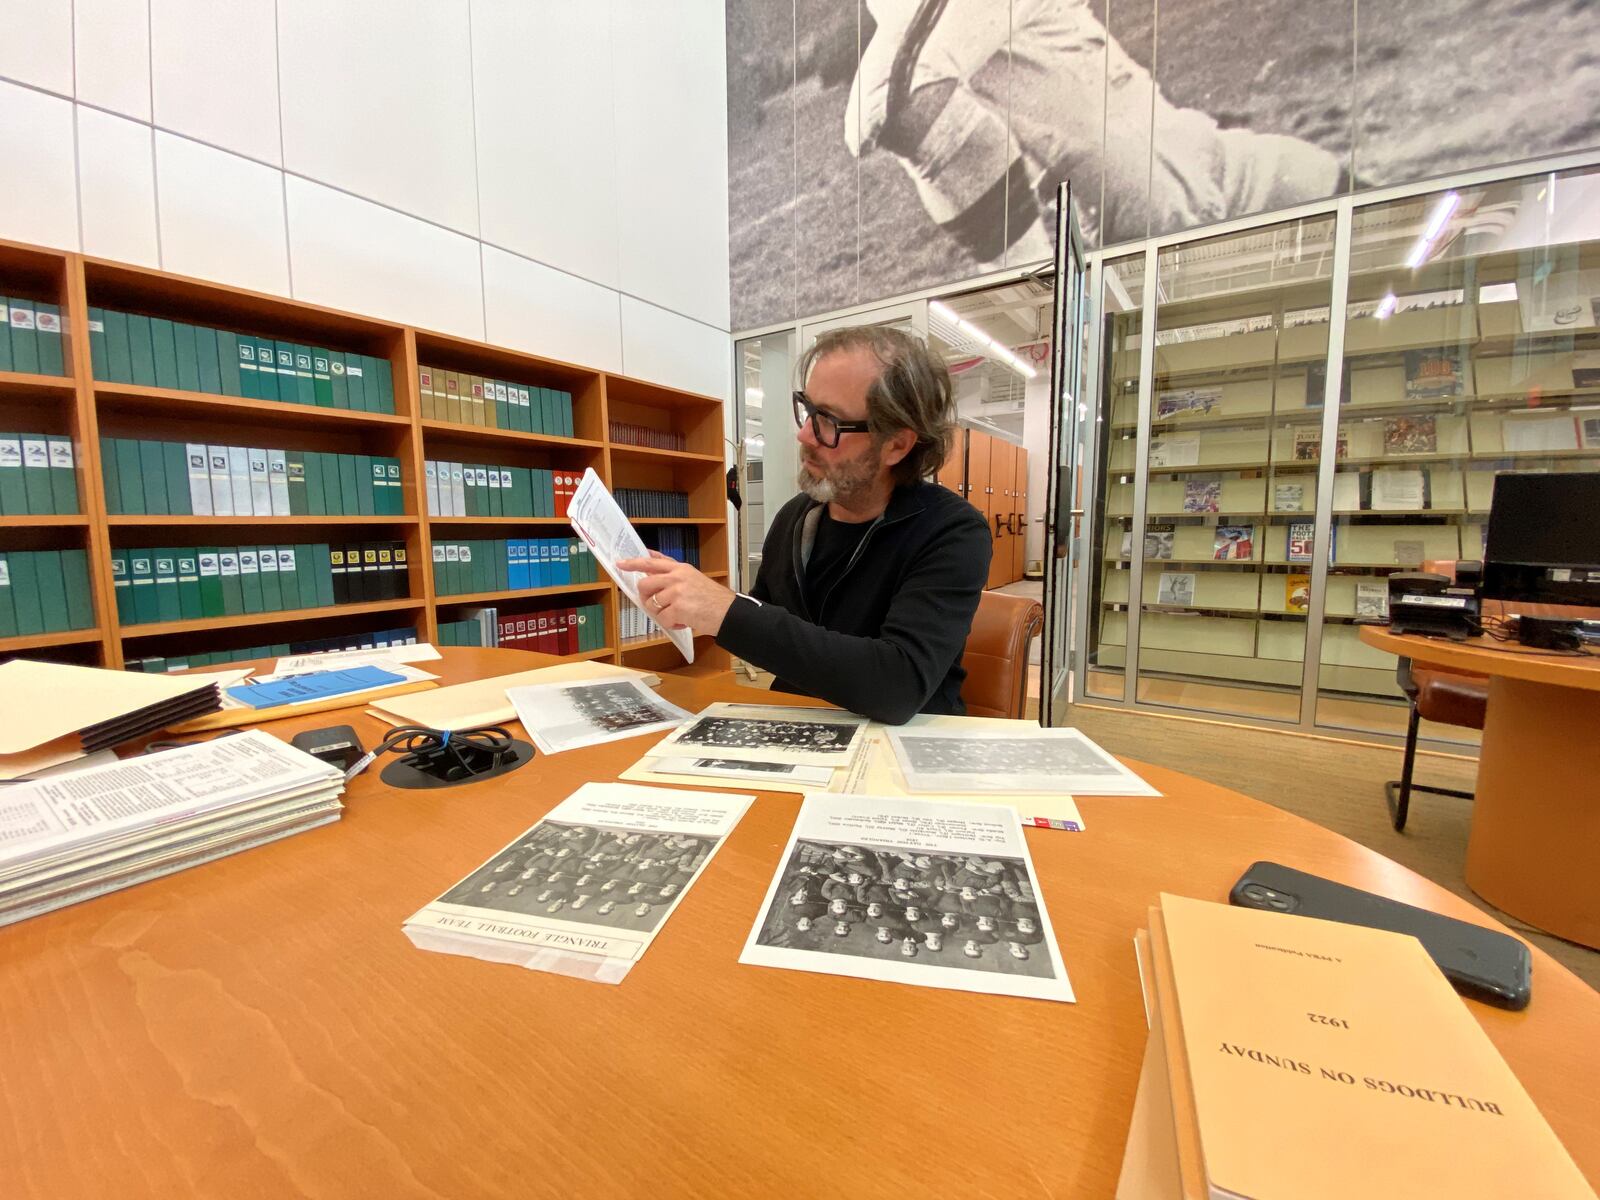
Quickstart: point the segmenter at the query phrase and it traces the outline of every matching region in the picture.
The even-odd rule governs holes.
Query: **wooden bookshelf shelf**
[[[429,516],[429,525],[452,526],[529,526],[544,528],[571,528],[566,517],[486,516]]]
[[[60,400],[71,398],[76,391],[76,382],[72,377],[0,371],[0,397],[9,399]]]
[[[417,422],[424,432],[425,440],[448,442],[473,442],[489,444],[509,444],[554,449],[575,449],[589,451],[600,451],[605,443],[582,438],[568,438],[545,434],[530,433],[491,426],[471,425],[427,419]]]
[[[39,634],[0,639],[0,654],[6,654],[53,647],[86,644],[100,641],[102,634],[98,628],[91,629]]]
[[[642,519],[639,524],[700,526],[702,567],[715,578],[727,578],[729,545],[722,482],[723,400],[510,349],[216,283],[57,250],[0,242],[0,292],[58,305],[62,320],[63,376],[0,371],[0,427],[69,438],[74,446],[82,514],[0,517],[7,544],[52,551],[64,543],[87,551],[89,600],[100,623],[91,629],[0,640],[0,655],[75,646],[72,657],[120,669],[128,659],[226,652],[257,626],[273,628],[254,640],[302,642],[415,625],[419,640],[439,641],[440,613],[475,604],[505,605],[505,613],[582,601],[600,608],[613,641],[576,658],[615,661],[624,651],[614,641],[622,600],[610,581],[436,597],[431,549],[440,540],[567,533],[565,517],[432,517],[425,512],[427,460],[500,462],[507,466],[597,473],[605,485],[688,493],[691,517]],[[120,624],[111,553],[135,544],[340,542],[393,541],[406,549],[410,598],[136,625]],[[288,453],[368,456],[398,463],[403,515],[204,516],[109,513],[102,438],[282,449]],[[190,390],[217,386],[189,326],[214,331],[219,352],[228,336],[366,358],[387,366],[395,411],[383,413]],[[422,406],[421,367],[568,393],[574,438],[436,419]],[[112,364],[114,322],[90,333],[90,308],[148,318],[150,345],[131,377],[183,385],[158,387],[94,377],[129,370]],[[634,426],[682,439],[680,452],[611,441],[612,427]],[[218,371],[231,391],[230,362],[219,358]],[[170,321],[172,343],[159,340]]]
[[[613,459],[618,457],[651,461],[686,463],[699,463],[721,467],[725,465],[724,456],[716,454],[709,454],[645,447],[624,443],[612,443],[610,449]]]
[[[123,638],[138,638],[236,627],[244,624],[255,625],[299,622],[341,617],[422,609],[426,602],[421,598],[332,605],[311,609],[287,610],[152,624],[125,626],[121,631]]]
[[[374,427],[408,430],[413,422],[404,416],[176,390],[97,380],[93,386],[98,405],[108,409],[216,420],[231,417],[258,421],[268,418],[287,427],[346,430]]]
[[[34,515],[0,516],[0,529],[21,529],[63,527],[86,527],[89,523],[88,516],[81,514],[67,514],[63,515]]]
[[[142,515],[114,514],[106,517],[108,527],[155,527],[188,526],[223,529],[244,526],[279,527],[323,526],[416,526],[420,519],[414,515],[337,515],[237,516]]]
[[[610,591],[615,587],[608,579],[599,582],[558,585],[543,588],[511,590],[437,596],[435,602],[437,606],[468,604],[489,604],[511,600],[547,598],[599,591]]]

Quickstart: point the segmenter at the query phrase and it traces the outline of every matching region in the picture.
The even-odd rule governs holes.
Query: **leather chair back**
[[[1042,628],[1043,610],[1036,600],[987,590],[982,594],[961,661],[967,675],[961,693],[968,715],[1019,719],[1025,711],[1030,645]]]

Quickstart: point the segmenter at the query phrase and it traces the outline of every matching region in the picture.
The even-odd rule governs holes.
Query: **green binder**
[[[45,632],[45,620],[39,585],[39,575],[36,552],[11,551],[7,554],[10,570],[10,582],[18,636],[28,636]]]
[[[331,551],[328,543],[318,543],[302,549],[310,549],[315,568],[317,603],[318,607],[331,606],[334,602],[334,597],[331,567]]]
[[[37,330],[37,318],[33,301],[13,298],[10,302],[10,341],[12,368],[16,372],[34,374],[39,373],[39,360]]]
[[[112,442],[115,448],[120,506],[120,513],[130,515],[141,515],[146,513],[143,485],[141,477],[141,456],[138,442],[132,439],[114,438]]]
[[[237,390],[230,392],[225,389],[219,347],[219,335],[216,329],[206,326],[193,327],[198,378],[198,390],[204,393],[218,395],[226,394],[237,395]],[[237,342],[232,342],[229,347],[232,357],[228,365],[236,371]]]
[[[0,371],[9,371],[13,369],[10,348],[9,325],[9,302],[4,295],[0,295]]]
[[[12,592],[10,566],[7,553],[0,550],[0,639],[10,638],[17,635],[16,615]],[[0,298],[0,308],[4,307],[3,298]]]
[[[127,323],[131,368],[131,383],[142,386],[156,386],[157,379],[151,318],[142,315],[128,314]]]
[[[315,606],[306,604],[302,592],[302,585],[299,577],[298,560],[293,547],[280,545],[274,548],[276,552],[278,581],[282,607],[291,610]]]
[[[64,375],[62,327],[59,307],[53,303],[39,302],[35,305],[36,315],[36,331],[40,374],[58,376]]]
[[[337,465],[341,502],[341,511],[343,515],[359,515],[362,511],[360,502],[361,480],[358,474],[357,456],[345,454],[331,456],[337,460]]]
[[[159,443],[163,462],[163,481],[165,485],[168,510],[171,515],[194,515],[189,481],[187,452],[185,444],[173,442]]]
[[[173,334],[178,384],[181,390],[196,392],[202,391],[200,375],[200,366],[195,327],[187,323],[173,322]]]
[[[238,383],[238,391],[229,393],[246,398],[261,398],[263,384],[261,367],[258,363],[256,341],[251,337],[226,331],[219,331],[218,337],[219,353],[219,366],[224,362],[230,345],[235,348],[233,373],[224,371],[224,388],[236,377]]]
[[[373,411],[368,408],[366,395],[367,375],[365,364],[368,360],[363,355],[348,352],[344,353],[348,406],[352,411]]]
[[[132,623],[142,625],[156,622],[159,618],[154,569],[154,551],[147,549],[131,549],[128,553],[129,570],[134,614]]]
[[[49,435],[47,441],[53,509],[56,514],[75,514],[82,511],[79,504],[72,440],[67,437]]]
[[[176,550],[171,548],[163,548],[152,551],[157,613],[157,619],[161,622],[173,622],[181,619],[181,604],[178,581]]]
[[[118,624],[129,625],[135,622],[132,591],[129,570],[129,552],[125,549],[112,549],[110,559],[115,602]]]
[[[310,347],[297,344],[293,346],[297,402],[303,405],[315,406],[317,402],[316,398],[312,351]]]
[[[255,546],[243,546],[238,548],[239,576],[243,610],[246,615],[258,614],[264,611],[262,586],[257,552]]]
[[[53,492],[50,475],[48,441],[45,435],[23,435],[22,442],[24,487],[26,495],[26,512],[35,515],[48,515],[54,512]]]
[[[374,380],[369,383],[369,388],[376,383],[376,396],[370,389],[368,393],[369,410],[391,415],[395,413],[395,407],[392,377],[392,366],[389,360],[381,358],[372,359]]]
[[[305,452],[298,450],[289,450],[285,452],[289,511],[290,515],[309,515],[307,486]]]
[[[238,547],[225,547],[218,550],[219,580],[222,603],[222,615],[228,616],[244,615]]]
[[[131,345],[128,326],[128,314],[119,311],[104,310],[105,329],[106,379],[113,382],[132,382]]]
[[[329,363],[331,406],[336,408],[347,409],[351,407],[349,395],[345,357],[342,351],[331,350],[327,352]]]
[[[358,456],[363,472],[362,515],[385,515],[387,507],[387,473],[384,459],[379,456],[364,456]]]
[[[253,338],[257,368],[257,397],[266,400],[277,401],[281,399],[279,383],[279,374],[276,359],[276,345],[271,339]]]
[[[316,451],[303,452],[305,476],[305,501],[308,515],[331,515],[326,491],[324,454]]]
[[[295,346],[292,342],[280,341],[275,342],[275,359],[277,374],[277,398],[280,402],[296,404],[300,402],[295,365]]]
[[[173,322],[164,318],[152,318],[150,322],[154,365],[157,387],[176,389],[179,385]]]
[[[105,327],[105,314],[103,309],[91,306],[88,311],[88,320],[92,377],[99,380],[109,379]]]
[[[205,616],[198,566],[198,550],[191,548],[183,548],[176,551],[178,594],[181,620],[195,620]]]
[[[385,461],[388,479],[389,503],[388,515],[403,515],[405,511],[404,489],[399,458],[390,458]]]
[[[165,455],[162,443],[154,441],[140,441],[136,443],[138,448],[144,500],[144,511],[153,515],[167,515],[171,513],[166,487]],[[188,487],[185,478],[185,492]]]
[[[314,397],[316,405],[320,407],[333,407],[333,393],[330,369],[329,352],[322,348],[312,348],[311,353]]]
[[[284,603],[279,574],[276,546],[258,546],[256,551],[262,595],[262,607],[264,612],[276,612],[292,606]]]
[[[28,508],[21,436],[3,433],[0,437],[0,513],[10,516],[28,515]]]
[[[202,618],[219,617],[224,615],[224,607],[218,548],[205,547],[195,550],[198,572],[198,592]]]

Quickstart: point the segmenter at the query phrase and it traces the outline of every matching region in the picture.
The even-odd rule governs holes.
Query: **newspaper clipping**
[[[1074,997],[1017,816],[1008,808],[881,797],[809,794],[806,799],[740,959],[748,964],[983,993],[1071,1002]]]
[[[619,983],[647,948],[752,801],[753,796],[589,782],[454,886],[405,922],[405,932],[418,947],[608,983]]]

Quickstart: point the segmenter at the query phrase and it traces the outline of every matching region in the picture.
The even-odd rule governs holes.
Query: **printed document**
[[[886,730],[904,779],[913,792],[953,793],[972,792],[1036,792],[1058,790],[1076,794],[1112,796],[1152,796],[1160,793],[1075,728],[1030,728],[1026,731],[925,729],[910,724]]]
[[[1075,999],[1016,812],[1008,808],[885,797],[812,794],[807,795],[739,961],[749,964],[941,988],[1069,1002]]]
[[[828,767],[846,766],[853,760],[868,722],[865,717],[834,709],[720,702],[707,707],[654,748],[653,755],[683,758],[689,756]]]
[[[753,800],[752,796],[592,782],[583,785],[536,824],[403,924],[407,936],[421,949],[461,955],[607,983],[619,983],[640,958]]]
[[[506,693],[527,733],[541,752],[547,754],[672,729],[692,715],[657,695],[638,676],[602,680],[543,684],[510,688]]]
[[[641,599],[638,590],[639,573],[619,571],[615,563],[624,559],[649,557],[649,551],[628,519],[593,470],[589,468],[585,472],[568,506],[568,522],[594,554],[596,559],[632,603],[654,622],[654,616]],[[688,629],[662,629],[690,664],[694,661],[693,633]]]

